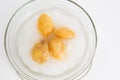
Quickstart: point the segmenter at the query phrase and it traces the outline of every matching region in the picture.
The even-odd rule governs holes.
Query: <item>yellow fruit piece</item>
[[[47,40],[44,40],[41,42],[36,43],[32,50],[32,58],[35,62],[39,63],[43,63],[47,61],[50,57],[50,54],[49,53]]]
[[[44,36],[46,36],[50,35],[53,31],[54,24],[53,23],[50,17],[46,14],[43,14],[39,17],[38,22],[38,29],[40,33]]]
[[[61,60],[62,59],[66,56],[65,49],[66,47],[62,39],[57,37],[53,37],[49,42],[48,44],[49,46],[50,54],[53,58]]]
[[[67,39],[71,39],[75,37],[75,33],[70,29],[65,27],[58,27],[60,28],[56,28],[54,31],[55,35],[61,38]]]

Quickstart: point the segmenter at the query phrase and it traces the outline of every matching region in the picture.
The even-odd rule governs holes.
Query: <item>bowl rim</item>
[[[12,20],[17,13],[18,11],[19,13],[19,9],[20,10],[25,6],[30,3],[34,1],[37,1],[35,0],[31,0],[25,3],[15,11],[13,15],[11,17],[7,25],[4,35],[4,49],[7,57],[10,63],[15,70],[15,71],[19,73],[20,70],[21,73],[22,71],[22,75],[23,74],[32,78],[32,77],[28,75],[20,69],[19,70],[19,71],[17,70],[15,66],[14,65],[14,64],[11,59],[10,59],[8,50],[7,49],[6,39],[8,35],[7,33],[9,28],[9,26]],[[95,50],[96,52],[98,42],[97,33],[95,26],[95,25],[92,19],[88,13],[84,8],[79,5],[80,4],[75,1],[71,0],[65,0],[69,2],[70,2],[75,5],[83,11],[87,16],[90,20],[91,24],[92,23],[94,35],[95,35],[95,43],[94,41],[95,46],[92,58],[91,63],[90,61],[89,65],[87,65],[81,73],[82,73],[89,67],[93,60],[95,55]],[[74,79],[75,79],[81,75],[77,75]],[[89,72],[85,73],[85,76],[87,73]],[[83,74],[82,78],[84,76]]]

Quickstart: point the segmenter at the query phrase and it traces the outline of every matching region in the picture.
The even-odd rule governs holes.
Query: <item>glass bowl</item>
[[[91,18],[85,10],[78,4],[73,1],[69,0],[32,0],[26,3],[17,10],[13,15],[8,24],[5,35],[5,50],[8,58],[10,62],[20,77],[24,80],[77,80],[83,77],[89,70],[95,53],[95,51],[97,44],[97,37],[95,27],[93,22]],[[49,13],[49,14],[54,16],[54,21],[59,24],[60,21],[60,24],[64,24],[64,26],[67,21],[68,25],[71,23],[76,24],[76,26],[73,27],[80,32],[81,35],[80,36],[81,44],[79,44],[75,43],[75,44],[71,49],[81,48],[80,49],[79,51],[75,51],[74,54],[77,53],[79,53],[80,58],[76,59],[78,63],[73,67],[67,71],[63,73],[59,74],[59,71],[58,74],[56,75],[50,75],[52,74],[46,75],[47,74],[38,73],[31,71],[19,57],[18,54],[19,49],[18,46],[18,38],[20,35],[21,34],[25,35],[32,31],[28,30],[29,31],[25,32],[20,33],[21,29],[22,29],[24,24],[28,21],[32,19],[32,17],[33,17],[42,13],[45,13],[43,12]],[[68,20],[66,16],[65,18],[58,16],[59,12],[63,15],[65,15],[70,17],[74,20],[70,21]],[[79,23],[80,26],[77,27],[77,23]],[[27,43],[25,43],[21,45],[25,45]],[[22,40],[21,38],[20,36],[20,40]],[[67,66],[69,63],[65,65]],[[55,70],[51,68],[53,71]],[[73,63],[75,62],[70,62]],[[31,40],[30,38],[29,40]],[[59,70],[59,68],[57,69]],[[24,41],[24,38],[23,39]],[[24,53],[24,50],[23,51]]]

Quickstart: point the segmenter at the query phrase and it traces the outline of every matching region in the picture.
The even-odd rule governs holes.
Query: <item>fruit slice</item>
[[[43,40],[43,41],[36,43],[32,50],[32,58],[35,62],[39,63],[43,63],[47,61],[50,57],[50,54],[49,53],[47,40]]]
[[[75,33],[73,31],[66,27],[58,27],[60,28],[56,28],[54,31],[55,35],[61,38],[67,39],[71,39],[75,37]]]
[[[48,44],[49,46],[50,54],[53,58],[61,60],[62,58],[63,60],[66,55],[65,50],[66,47],[62,39],[57,37],[53,37],[49,42]]]
[[[46,14],[43,14],[39,17],[38,22],[38,29],[41,34],[46,37],[46,36],[50,35],[53,31],[53,29],[54,25],[50,17]]]

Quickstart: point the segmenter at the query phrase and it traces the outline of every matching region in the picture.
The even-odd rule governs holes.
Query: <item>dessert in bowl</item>
[[[13,66],[20,76],[28,80],[30,79],[41,80],[72,80],[77,78],[78,80],[82,75],[85,70],[86,71],[89,67],[93,59],[95,50],[96,48],[96,33],[95,28],[93,22],[87,12],[77,4],[75,2],[67,0],[44,0],[39,1],[35,0],[27,3],[18,9],[11,19],[6,30],[5,39],[5,49],[8,57]],[[44,15],[51,19],[47,19],[44,16],[42,20],[44,22],[39,22],[40,20],[42,15]],[[57,46],[60,47],[57,53],[55,53],[54,49],[57,49]],[[44,57],[43,55],[44,52]]]

